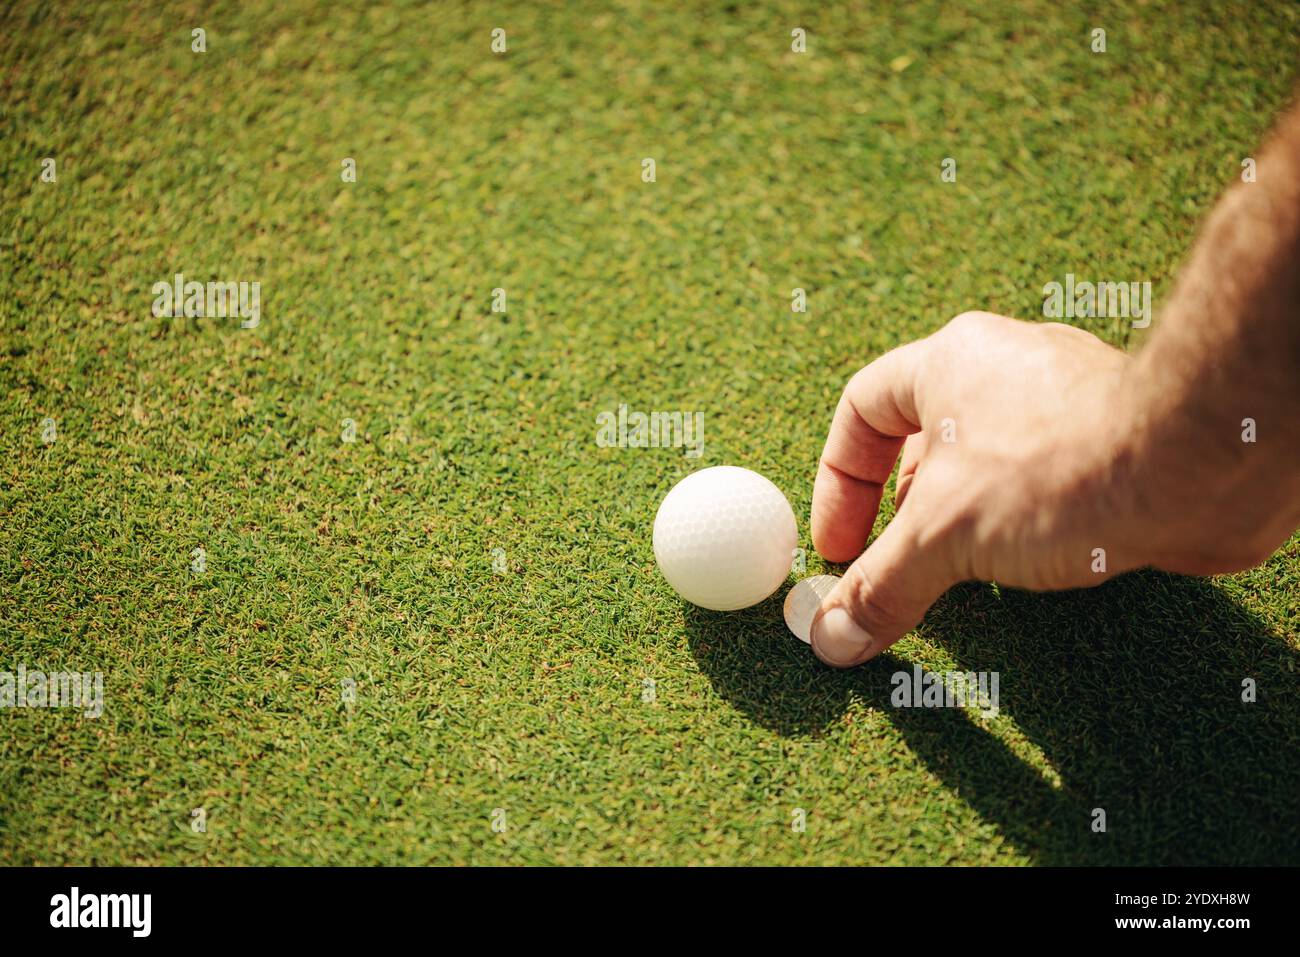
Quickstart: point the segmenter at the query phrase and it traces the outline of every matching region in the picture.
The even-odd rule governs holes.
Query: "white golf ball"
[[[771,481],[748,469],[720,465],[691,474],[675,485],[664,499],[654,520],[653,545],[656,561],[664,577],[682,598],[705,609],[728,611],[749,607],[769,597],[788,576],[798,539],[797,522],[787,498]]]

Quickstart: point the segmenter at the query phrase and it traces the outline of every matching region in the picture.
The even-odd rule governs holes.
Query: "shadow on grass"
[[[1059,773],[1059,789],[986,728],[958,709],[894,709],[890,676],[914,664],[892,652],[845,673],[824,667],[783,628],[779,596],[747,612],[728,615],[693,610],[688,617],[690,649],[717,692],[756,722],[782,735],[820,736],[854,699],[886,713],[922,762],[1024,854],[1043,864],[1300,864],[1300,658],[1259,620],[1228,599],[1209,581],[1138,571],[1091,590],[1039,595],[968,583],[953,589],[929,613],[918,633],[948,650],[959,670],[999,672],[999,707]],[[1092,832],[1093,808],[1105,809],[1107,831]],[[1242,702],[1242,681],[1256,681],[1258,701]]]

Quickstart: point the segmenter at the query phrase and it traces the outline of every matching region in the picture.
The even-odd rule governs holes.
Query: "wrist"
[[[1149,350],[1130,361],[1118,393],[1120,413],[1108,422],[1111,457],[1111,497],[1120,526],[1118,534],[1134,564],[1181,573],[1203,575],[1239,570],[1263,562],[1294,526],[1270,504],[1276,501],[1267,492],[1277,484],[1277,463],[1270,463],[1268,449],[1261,448],[1240,410],[1227,408],[1222,397],[1234,393],[1221,383],[1180,381],[1158,365],[1160,357]]]

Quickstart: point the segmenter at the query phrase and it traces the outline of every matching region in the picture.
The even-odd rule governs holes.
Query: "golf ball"
[[[667,581],[682,598],[705,609],[728,611],[749,607],[769,597],[788,576],[799,535],[793,510],[784,495],[771,481],[748,469],[720,465],[695,472],[674,485],[660,505],[653,527],[653,548],[658,566]]]

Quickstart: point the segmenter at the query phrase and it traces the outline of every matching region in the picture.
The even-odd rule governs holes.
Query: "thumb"
[[[811,626],[811,645],[822,662],[837,667],[851,667],[873,658],[920,622],[929,607],[957,580],[949,551],[951,543],[932,539],[925,544],[914,525],[916,510],[904,507],[865,552],[860,555],[823,602]]]

